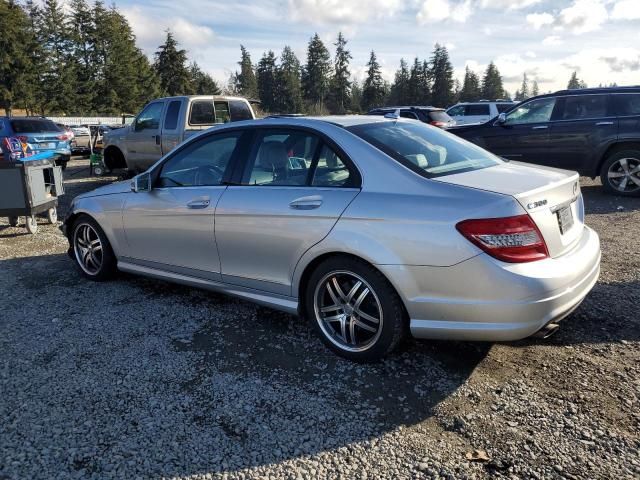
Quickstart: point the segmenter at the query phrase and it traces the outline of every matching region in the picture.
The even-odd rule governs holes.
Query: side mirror
[[[504,113],[500,113],[497,118],[496,124],[501,125],[505,124],[507,120],[506,114]]]
[[[151,176],[149,172],[145,172],[136,176],[132,179],[131,186],[131,191],[135,193],[151,191]]]

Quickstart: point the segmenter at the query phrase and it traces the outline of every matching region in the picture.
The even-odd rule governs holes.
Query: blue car
[[[53,152],[56,164],[65,169],[71,155],[70,140],[67,133],[50,120],[42,117],[7,117],[0,116],[0,145],[4,145],[3,139],[11,137],[17,138],[25,147],[29,152],[36,153]]]

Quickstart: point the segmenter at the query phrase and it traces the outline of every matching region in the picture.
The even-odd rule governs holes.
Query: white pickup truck
[[[104,164],[108,170],[126,168],[131,171],[138,172],[146,169],[188,137],[216,125],[234,121],[255,119],[255,115],[250,104],[245,98],[224,96],[206,96],[201,95],[160,98],[148,103],[130,125],[110,131],[104,136]]]

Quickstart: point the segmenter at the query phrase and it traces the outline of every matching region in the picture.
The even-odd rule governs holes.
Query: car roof
[[[209,99],[213,98],[215,101],[216,99],[223,100],[240,100],[249,102],[248,98],[238,96],[228,95],[186,95],[182,96],[173,96],[157,98],[150,101],[149,103],[160,100],[168,100],[185,99],[189,100],[198,99]]]
[[[320,123],[327,123],[343,127],[348,127],[366,124],[387,122],[391,121],[412,122],[412,120],[402,118],[394,119],[390,119],[377,115],[331,115],[327,116],[299,116],[295,117],[285,116],[272,116],[256,120],[247,120],[245,125],[254,125],[257,123],[270,123],[278,125],[306,126],[311,127],[316,126]],[[237,124],[241,122],[233,122],[225,125]]]
[[[518,103],[520,102],[504,99],[506,100],[484,100],[468,102],[460,102],[453,106],[462,105],[477,105],[482,104],[480,105],[495,104],[513,104]]]
[[[543,94],[536,97],[532,97],[526,100],[534,98],[542,98],[560,96],[590,95],[597,94],[626,93],[640,93],[640,86],[625,86],[621,87],[604,87],[560,90],[552,93]]]
[[[440,110],[444,110],[444,108],[431,106],[388,106],[386,107],[380,107],[371,109],[368,111],[393,111],[399,109],[403,109],[424,110],[435,111]]]

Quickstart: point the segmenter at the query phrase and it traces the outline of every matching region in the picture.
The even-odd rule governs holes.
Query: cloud
[[[615,20],[636,20],[640,19],[640,5],[638,0],[621,0],[616,2],[612,10],[611,14],[611,18]]]
[[[574,0],[572,5],[560,11],[557,22],[560,26],[568,28],[573,34],[581,34],[599,29],[608,17],[608,13],[602,0]]]
[[[448,0],[424,0],[421,8],[418,12],[416,16],[419,24],[435,23],[446,20],[451,20],[456,22],[463,23],[470,17],[473,12],[472,4],[471,0],[465,0],[462,2],[453,3]]]
[[[402,2],[398,0],[351,0],[347,1],[337,0],[288,0],[288,14],[294,21],[325,24],[337,23],[346,24],[363,23],[373,18],[386,18],[395,14],[401,7]]]
[[[560,45],[564,42],[563,41],[561,37],[556,35],[550,35],[552,36],[548,36],[543,39],[542,44],[546,46],[555,46]]]
[[[606,56],[600,57],[600,60],[604,62],[609,66],[611,71],[613,72],[636,71],[640,70],[640,55],[633,57],[633,53],[631,56],[627,57]]]
[[[482,0],[480,4],[482,8],[504,9],[515,10],[526,8],[539,3],[543,0]]]
[[[531,14],[527,14],[526,19],[527,23],[531,24],[536,30],[541,28],[541,27],[546,25],[550,25],[554,23],[554,18],[552,14],[546,13],[535,13]]]

